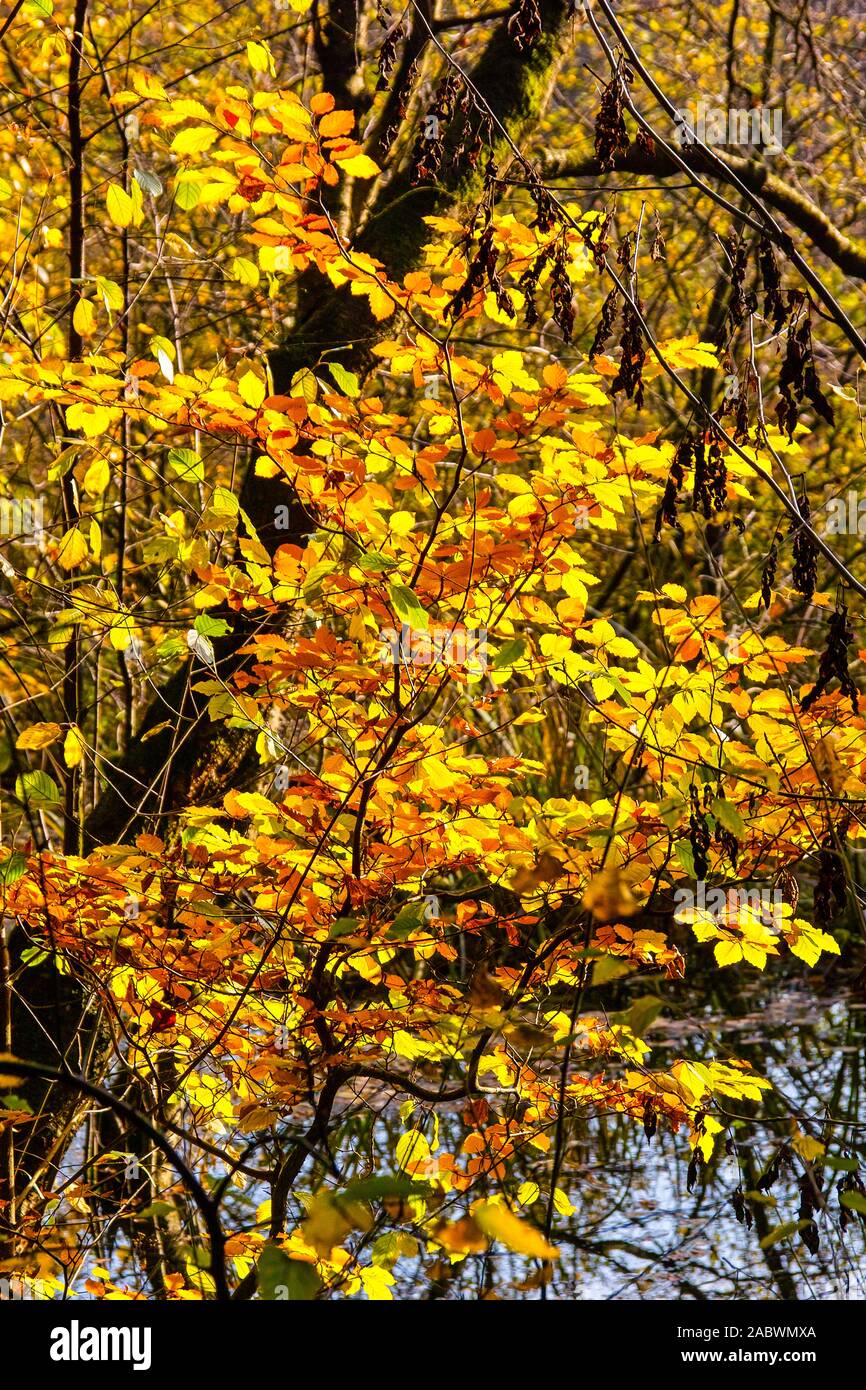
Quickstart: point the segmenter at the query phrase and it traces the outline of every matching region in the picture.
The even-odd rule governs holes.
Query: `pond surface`
[[[762,1249],[762,1240],[779,1225],[799,1219],[801,1160],[783,1171],[771,1190],[747,1201],[752,1229],[738,1221],[731,1199],[739,1184],[749,1196],[778,1147],[792,1136],[794,1113],[801,1131],[824,1143],[831,1159],[860,1159],[861,1175],[866,1169],[866,1113],[861,1086],[866,1017],[862,993],[830,992],[818,977],[809,982],[758,981],[744,989],[742,977],[729,993],[721,976],[717,996],[701,1007],[680,988],[665,996],[665,1012],[646,1034],[654,1049],[647,1065],[660,1066],[681,1058],[741,1058],[775,1083],[761,1105],[730,1105],[745,1116],[731,1125],[735,1148],[720,1138],[715,1157],[690,1194],[686,1187],[689,1150],[685,1136],[659,1130],[650,1143],[637,1123],[620,1115],[569,1119],[561,1185],[568,1194],[574,1213],[557,1214],[552,1238],[562,1253],[543,1295],[538,1286],[538,1267],[501,1251],[471,1257],[445,1269],[431,1296],[430,1269],[403,1260],[395,1267],[397,1297],[578,1300],[655,1299],[843,1300],[866,1298],[866,1226],[852,1212],[844,1222],[836,1188],[845,1172],[825,1168],[826,1207],[817,1214],[818,1250],[809,1250],[798,1233]],[[526,1153],[514,1170],[519,1179],[549,1184],[550,1157]],[[544,1223],[542,1204],[531,1211],[534,1221]],[[447,1145],[448,1120],[443,1116],[441,1139]]]

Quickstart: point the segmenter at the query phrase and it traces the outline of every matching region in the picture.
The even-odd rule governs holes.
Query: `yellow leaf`
[[[540,1259],[551,1260],[559,1257],[558,1249],[549,1244],[541,1232],[516,1216],[500,1203],[485,1200],[473,1208],[472,1215],[479,1228],[491,1239],[496,1240],[516,1253]]]
[[[88,552],[87,543],[82,533],[76,528],[70,528],[61,539],[57,558],[61,568],[68,571],[77,567],[87,558]]]
[[[55,741],[61,735],[61,729],[58,724],[50,722],[32,724],[18,736],[15,745],[17,749],[28,750],[36,750],[46,747]]]
[[[427,1172],[432,1160],[430,1145],[427,1140],[419,1130],[413,1129],[402,1136],[396,1147],[396,1162],[401,1169],[413,1175],[419,1175]]]
[[[65,738],[63,751],[66,768],[72,768],[76,766],[82,761],[85,751],[85,744],[83,736],[77,726],[73,725],[69,730]]]
[[[186,128],[177,134],[171,144],[171,150],[178,155],[184,156],[202,152],[210,148],[215,141],[218,133],[214,128],[207,126],[200,126]]]
[[[96,456],[86,471],[83,481],[83,487],[87,494],[93,496],[98,496],[104,493],[110,481],[110,470],[107,460],[101,456]]]
[[[335,162],[348,174],[354,177],[365,179],[374,177],[380,173],[379,166],[368,156],[364,154],[358,154],[343,160],[339,159]]]
[[[442,1221],[435,1228],[433,1234],[436,1241],[446,1250],[454,1254],[481,1253],[487,1249],[489,1242],[471,1217],[464,1217],[455,1222]]]
[[[251,371],[247,371],[239,380],[238,387],[239,393],[243,401],[249,406],[256,409],[262,404],[266,394],[266,387],[264,382]]]
[[[113,622],[109,630],[109,640],[111,645],[115,650],[124,651],[129,647],[133,640],[135,633],[134,625],[132,619],[127,616],[121,616]]]
[[[252,41],[247,43],[246,48],[248,60],[254,72],[268,72],[272,61],[268,44]]]
[[[717,963],[722,967],[738,963],[743,957],[744,953],[743,946],[737,941],[722,940],[718,942],[713,950]]]
[[[66,416],[67,426],[70,431],[80,430],[88,439],[105,433],[112,421],[119,412],[91,402],[75,402],[66,408]]]
[[[394,311],[394,303],[387,291],[378,282],[362,280],[353,282],[352,289],[352,294],[365,295],[368,299],[370,309],[375,319],[380,322],[392,315]]]
[[[554,1191],[554,1207],[557,1212],[562,1215],[567,1216],[574,1214],[575,1209],[567,1195],[562,1188],[558,1187]]]
[[[239,283],[254,287],[259,284],[260,272],[255,263],[244,257],[236,257],[233,262],[232,269],[234,277]]]
[[[310,1201],[307,1217],[302,1224],[303,1239],[325,1258],[329,1257],[333,1248],[342,1244],[348,1234],[354,1229],[369,1231],[375,1218],[369,1208],[361,1203],[337,1199],[331,1193],[319,1192]]]
[[[229,814],[236,818],[245,818],[255,814],[276,815],[278,808],[270,801],[259,793],[238,793],[232,789],[224,796],[224,805]]]
[[[122,187],[117,184],[110,184],[108,190],[106,198],[106,208],[111,222],[121,228],[127,228],[132,222],[135,209],[132,200]]]
[[[95,326],[95,315],[93,305],[90,301],[82,298],[78,301],[73,312],[73,327],[81,336],[88,336],[94,332]]]
[[[807,1135],[796,1129],[791,1142],[795,1151],[807,1162],[814,1162],[824,1154],[825,1146],[819,1141]]]

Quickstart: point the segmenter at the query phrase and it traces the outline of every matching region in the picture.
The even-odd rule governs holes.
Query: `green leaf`
[[[176,1215],[176,1207],[172,1202],[161,1200],[157,1200],[140,1210],[134,1213],[134,1220],[145,1220],[151,1218],[170,1218]]]
[[[217,485],[210,500],[210,508],[220,516],[233,517],[237,516],[239,509],[238,500],[230,490]]]
[[[825,1156],[823,1160],[824,1166],[836,1171],[848,1173],[856,1173],[859,1168],[859,1164],[857,1160],[853,1158],[846,1158]]]
[[[338,362],[328,362],[328,369],[340,390],[346,396],[355,400],[360,394],[360,383],[357,375],[349,371]]]
[[[595,961],[592,979],[593,986],[600,986],[631,973],[635,970],[636,966],[632,963],[609,955],[603,955]]]
[[[97,291],[101,296],[107,310],[121,311],[124,307],[124,292],[120,285],[113,281],[100,276],[95,276],[94,280]]]
[[[226,635],[230,630],[228,622],[223,619],[218,619],[206,614],[202,614],[194,620],[194,629],[202,635],[210,637]]]
[[[405,585],[398,583],[392,583],[389,589],[390,599],[393,610],[402,623],[406,623],[415,630],[426,631],[429,626],[429,616],[412,589]]]
[[[175,659],[185,651],[186,645],[182,638],[170,636],[163,639],[156,648],[155,655],[157,662],[162,663]]]
[[[312,1301],[321,1286],[321,1282],[315,1268],[311,1264],[291,1258],[276,1244],[268,1242],[263,1248],[257,1264],[258,1289],[262,1298],[269,1301],[286,1299],[292,1301]]]
[[[198,204],[201,194],[203,185],[192,181],[178,180],[175,187],[175,200],[178,207],[185,211],[190,210]]]
[[[866,1195],[858,1192],[845,1192],[840,1195],[840,1204],[844,1207],[857,1213],[866,1215]]]
[[[329,939],[337,939],[344,936],[350,935],[356,931],[358,926],[357,918],[338,918],[332,925],[328,934]]]
[[[198,454],[193,450],[185,448],[174,448],[169,451],[168,462],[173,471],[182,477],[200,482],[204,481],[203,463]]]
[[[629,705],[631,701],[631,694],[613,670],[603,668],[598,671],[597,676],[603,679],[609,680],[613,687],[616,694],[625,705]]]
[[[673,796],[664,799],[659,805],[659,815],[669,830],[675,830],[679,825],[684,804],[683,798],[679,796]]]
[[[722,826],[740,839],[744,839],[747,834],[747,827],[740,814],[732,804],[723,798],[717,797],[712,804],[713,813]]]
[[[424,919],[425,904],[421,902],[416,902],[405,905],[388,929],[387,936],[388,940],[406,940],[411,934],[419,929]]]
[[[662,1001],[655,996],[650,995],[640,997],[634,1001],[629,1009],[620,1015],[621,1021],[625,1023],[636,1037],[643,1037],[644,1033],[652,1024],[662,1011],[663,1005]]]
[[[56,805],[60,800],[60,792],[56,784],[48,774],[40,770],[26,771],[16,779],[15,788],[15,795],[18,800],[34,808]]]
[[[0,866],[0,885],[9,886],[22,877],[27,872],[27,861],[24,855],[14,852]]]
[[[48,481],[55,481],[65,476],[76,461],[78,455],[84,446],[80,443],[74,443],[60,452],[54,459],[48,470]]]
[[[690,843],[687,839],[680,839],[675,843],[674,852],[677,859],[685,870],[688,876],[693,879],[696,877],[692,847]]]
[[[767,1249],[785,1240],[803,1230],[808,1226],[814,1224],[809,1220],[802,1220],[782,1223],[771,1230],[768,1235],[759,1242],[762,1249]]]
[[[364,573],[378,573],[394,568],[398,562],[392,558],[372,553],[365,553],[355,562]]]
[[[25,1098],[17,1095],[4,1092],[3,1097],[3,1108],[9,1110],[17,1110],[27,1114],[33,1114],[33,1110],[29,1101]]]
[[[499,670],[511,667],[523,657],[526,646],[525,639],[517,638],[509,641],[500,648],[493,662],[493,670]]]
[[[24,965],[29,968],[33,968],[49,958],[49,952],[37,946],[33,946],[25,949],[21,954],[21,960]]]

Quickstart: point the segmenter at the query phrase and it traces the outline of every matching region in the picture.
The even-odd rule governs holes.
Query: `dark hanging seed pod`
[[[859,707],[859,692],[848,669],[848,647],[854,642],[854,632],[848,620],[847,606],[842,602],[830,616],[826,646],[820,657],[818,676],[815,684],[802,700],[801,709],[806,713],[827,688],[831,680],[838,679],[842,693],[849,698],[853,714],[857,714]]]
[[[696,880],[701,881],[706,879],[708,870],[708,861],[707,852],[710,846],[711,838],[706,816],[700,805],[696,787],[691,787],[691,808],[689,820],[689,839],[692,850]]]
[[[736,1219],[738,1223],[745,1226],[747,1230],[751,1229],[753,1222],[752,1210],[747,1206],[741,1186],[738,1186],[731,1198],[731,1204],[733,1208]]]
[[[768,1193],[778,1180],[781,1174],[782,1158],[781,1148],[773,1157],[764,1172],[758,1179],[756,1183],[756,1190],[763,1193]]]
[[[507,26],[508,32],[519,51],[523,51],[533,46],[542,35],[542,23],[537,0],[520,0],[517,10],[510,18]]]
[[[575,316],[572,285],[568,273],[568,248],[564,230],[557,242],[554,254],[551,278],[551,291],[553,307],[553,317],[561,331],[565,342],[570,344],[572,335]]]
[[[699,1174],[701,1158],[697,1148],[693,1150],[687,1173],[687,1190],[691,1194],[697,1182]]]
[[[526,326],[531,328],[538,319],[538,313],[536,297],[540,278],[545,266],[550,260],[554,253],[554,244],[550,243],[542,249],[523,273],[518,282],[518,287],[525,293],[526,300],[524,313]]]
[[[379,75],[376,90],[383,91],[388,89],[390,74],[396,62],[399,45],[405,35],[403,24],[400,22],[391,28],[386,34],[381,46],[377,63]]]
[[[764,301],[763,310],[765,319],[771,324],[773,333],[778,335],[785,322],[786,308],[782,292],[780,274],[771,242],[766,236],[761,236],[758,246],[758,264],[764,291]]]
[[[656,516],[654,532],[654,541],[660,540],[662,526],[668,525],[681,531],[678,512],[678,497],[685,480],[685,470],[689,466],[693,452],[692,438],[688,435],[678,444],[667,480],[661,503]]]
[[[810,528],[792,519],[790,530],[793,536],[793,554],[792,583],[794,588],[808,600],[812,598],[817,585],[818,548]],[[807,524],[811,522],[811,508],[807,494],[804,490],[797,502],[801,520]]]
[[[730,263],[730,295],[726,319],[720,330],[720,342],[728,336],[729,326],[740,327],[744,322],[748,313],[754,308],[754,297],[745,290],[745,280],[748,262],[748,253],[745,240],[734,232],[725,243]]]
[[[774,539],[763,565],[761,577],[761,596],[765,609],[769,610],[777,572],[778,556],[777,543]]]
[[[630,145],[623,114],[623,94],[625,85],[631,80],[631,75],[621,59],[613,77],[603,90],[599,110],[596,116],[594,141],[596,157],[603,172],[614,167],[617,155],[625,153]]]
[[[815,364],[810,322],[811,304],[807,303],[807,312],[800,314],[798,322],[796,309],[789,326],[787,346],[779,381],[780,402],[777,408],[777,416],[781,426],[792,439],[798,419],[798,404],[807,398],[818,415],[831,425],[835,418],[832,406],[821,389]]]
[[[638,409],[642,409],[644,396],[643,371],[646,355],[643,330],[640,316],[641,302],[636,294],[633,301],[624,303],[622,314],[621,354],[618,372],[610,385],[613,394],[624,391],[628,399],[633,399]]]
[[[432,106],[422,118],[422,127],[413,152],[411,177],[413,184],[431,182],[438,176],[445,153],[445,130],[454,110],[454,104],[460,92],[460,80],[450,70],[439,86]]]
[[[604,300],[599,321],[593,341],[589,351],[590,359],[600,353],[604,348],[613,330],[617,314],[619,299],[619,293],[615,286]]]

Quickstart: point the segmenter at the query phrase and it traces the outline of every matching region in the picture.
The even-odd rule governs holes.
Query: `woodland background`
[[[861,1178],[864,902],[863,535],[863,17],[853,0],[725,0],[724,4],[310,0],[233,4],[19,0],[0,17],[0,439],[0,653],[3,937],[0,958],[0,1291],[6,1297],[203,1299],[298,1298],[863,1297],[865,1189]],[[781,148],[733,140],[761,110],[781,119]]]

